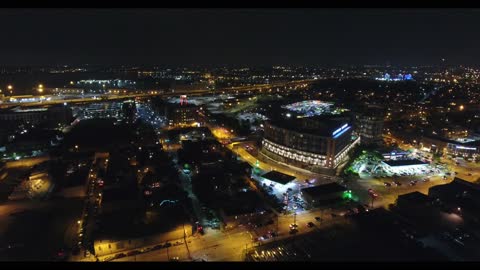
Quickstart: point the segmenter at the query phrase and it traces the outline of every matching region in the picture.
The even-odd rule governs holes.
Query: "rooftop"
[[[471,193],[475,197],[480,197],[480,185],[472,183],[462,179],[455,177],[453,181],[447,184],[434,186],[429,189],[429,195],[431,191],[437,191],[441,192],[444,191],[453,193],[457,194],[460,193],[467,192]]]
[[[456,139],[455,140],[446,138],[438,135],[432,135],[434,134],[430,135],[424,135],[424,137],[432,139],[435,139],[444,142],[460,145],[460,147],[465,146],[480,146],[480,137],[475,135],[476,136],[470,136],[466,138],[462,138]]]
[[[430,203],[430,198],[426,195],[420,192],[416,191],[414,192],[403,194],[398,196],[398,200],[406,200],[414,202],[420,204]]]
[[[261,200],[258,196],[254,191],[248,191],[246,192],[240,192],[236,194],[228,201],[226,201],[222,208],[226,216],[230,216],[247,214],[254,213],[262,211],[265,211],[265,207],[263,205]]]
[[[394,167],[401,166],[422,165],[427,165],[428,163],[421,161],[417,159],[411,159],[407,160],[394,160],[382,161],[385,163],[390,166]]]
[[[331,102],[326,102],[318,100],[306,100],[282,106],[284,108],[288,110],[302,115],[307,117],[330,114],[339,114],[343,113],[344,109],[339,108],[335,108]]]
[[[328,183],[330,184],[326,184],[302,189],[302,193],[305,193],[313,197],[339,192],[342,192],[347,190],[348,189],[343,186],[342,186],[337,183]]]
[[[296,177],[281,173],[282,172],[275,171],[271,171],[263,175],[262,176],[262,177],[268,180],[276,182],[284,185],[294,180]]]
[[[337,117],[315,116],[317,117],[303,118],[298,119],[296,118],[290,119],[286,119],[270,121],[271,125],[281,128],[292,130],[303,133],[310,134],[318,136],[322,136],[329,137],[334,136],[338,137],[346,131],[351,129],[347,119]]]

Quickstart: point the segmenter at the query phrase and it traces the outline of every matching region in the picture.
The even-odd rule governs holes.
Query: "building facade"
[[[355,130],[359,135],[361,139],[361,143],[366,145],[371,144],[382,144],[383,140],[382,136],[383,132],[384,122],[384,112],[383,108],[376,106],[369,106],[362,111],[358,113],[355,117]]]
[[[470,157],[477,158],[480,154],[480,140],[452,140],[438,136],[423,136],[420,141],[420,145],[422,149],[434,153],[447,154],[459,156]]]
[[[0,112],[0,123],[21,124],[38,124],[42,123],[47,122],[54,125],[58,123],[64,124],[69,122],[72,118],[72,111],[69,107],[62,105],[57,106],[29,108],[25,108],[17,107],[13,109],[5,110]]]
[[[166,116],[168,120],[169,126],[173,127],[192,126],[203,126],[205,122],[204,119],[204,112],[202,107],[191,104],[169,104],[166,108]]]
[[[305,167],[320,167],[332,169],[337,167],[340,163],[346,159],[348,152],[358,140],[352,140],[352,128],[349,123],[334,120],[322,119],[302,118],[304,119],[295,119],[288,121],[278,121],[274,122],[266,121],[264,129],[264,138],[262,144],[262,152],[270,157],[296,166]]]

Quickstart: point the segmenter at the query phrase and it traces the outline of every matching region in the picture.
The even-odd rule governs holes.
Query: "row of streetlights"
[[[39,93],[43,93],[44,89],[44,85],[42,84],[38,84],[37,88],[36,88]],[[14,94],[13,93],[13,89],[14,89],[13,85],[9,84],[8,86],[7,84],[7,89],[10,95]],[[3,91],[2,88],[1,90],[0,88],[0,95]]]

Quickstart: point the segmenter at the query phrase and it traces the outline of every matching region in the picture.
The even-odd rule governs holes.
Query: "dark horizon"
[[[5,9],[0,11],[0,23],[5,25],[3,33],[5,40],[0,46],[1,65],[72,65],[81,64],[104,65],[260,65],[290,64],[299,65],[379,65],[406,66],[447,64],[452,65],[474,65],[480,61],[480,39],[476,29],[480,22],[480,10],[403,9],[214,9],[32,9]]]

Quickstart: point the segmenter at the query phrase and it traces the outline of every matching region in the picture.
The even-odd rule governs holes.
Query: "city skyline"
[[[478,27],[480,14],[478,10],[351,9],[47,9],[0,9],[3,39],[0,45],[0,228],[0,261],[111,262],[341,262],[364,261],[387,262],[480,261],[480,66]]]

